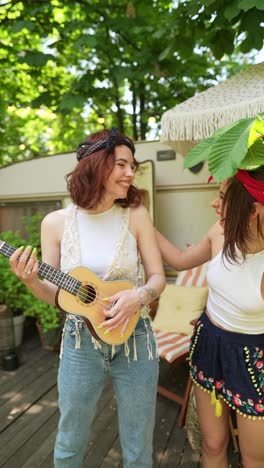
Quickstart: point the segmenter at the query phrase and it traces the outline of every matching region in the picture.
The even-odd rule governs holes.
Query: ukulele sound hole
[[[78,297],[83,303],[88,304],[94,302],[94,301],[96,297],[96,291],[93,286],[89,285],[83,285],[79,290],[77,294]]]

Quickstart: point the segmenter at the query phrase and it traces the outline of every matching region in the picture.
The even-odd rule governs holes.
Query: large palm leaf
[[[184,167],[189,168],[204,160],[208,160],[208,165],[210,172],[218,183],[224,179],[233,176],[239,168],[250,170],[254,169],[264,164],[264,113],[257,118],[248,118],[242,119],[227,126],[216,130],[213,135],[203,141],[192,149],[185,158]]]

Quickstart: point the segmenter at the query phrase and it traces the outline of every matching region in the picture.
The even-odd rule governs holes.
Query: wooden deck
[[[53,449],[57,426],[58,418],[56,378],[58,363],[58,354],[48,351],[44,351],[41,347],[36,333],[31,333],[26,336],[19,352],[20,366],[16,371],[10,372],[0,370],[0,468],[53,468]],[[192,468],[201,466],[199,462],[199,454],[193,452],[188,442],[185,429],[179,429],[176,423],[179,410],[178,405],[158,395],[155,432],[154,437],[154,468],[163,467],[173,468],[178,467]],[[84,468],[117,468],[122,466],[121,455],[118,433],[116,403],[112,388],[111,382],[107,381],[103,394],[99,402],[91,438],[87,444],[85,456]],[[165,363],[161,363],[160,379],[162,383],[169,382],[171,387],[180,388],[186,380],[188,370],[186,365],[179,366],[174,370]],[[233,453],[230,444],[229,457],[230,468],[238,468],[242,466],[238,455]]]

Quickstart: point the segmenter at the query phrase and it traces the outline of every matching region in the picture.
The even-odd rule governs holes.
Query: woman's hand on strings
[[[104,327],[106,331],[110,332],[121,325],[123,325],[121,330],[121,334],[123,334],[126,328],[130,318],[132,316],[137,312],[141,305],[141,299],[138,293],[135,289],[129,289],[117,293],[110,297],[102,299],[106,302],[106,306],[104,312],[106,320],[99,325]]]

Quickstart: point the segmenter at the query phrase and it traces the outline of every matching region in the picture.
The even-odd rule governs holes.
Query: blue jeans
[[[155,421],[156,399],[158,375],[158,362],[154,337],[149,321],[140,319],[135,330],[137,360],[134,360],[134,340],[132,335],[128,342],[130,350],[129,361],[125,354],[123,345],[116,346],[115,353],[112,358],[112,347],[103,343],[101,349],[95,349],[91,340],[91,336],[85,324],[80,323],[80,334],[81,340],[80,349],[75,349],[75,323],[71,320],[67,321],[64,338],[63,353],[59,368],[58,381],[60,418],[55,448],[55,468],[81,468],[85,448],[96,409],[96,405],[104,386],[104,382],[107,375],[111,376],[117,401],[120,441],[122,449],[124,468],[152,468],[153,434]],[[149,359],[149,352],[147,344],[152,347],[153,359]]]

